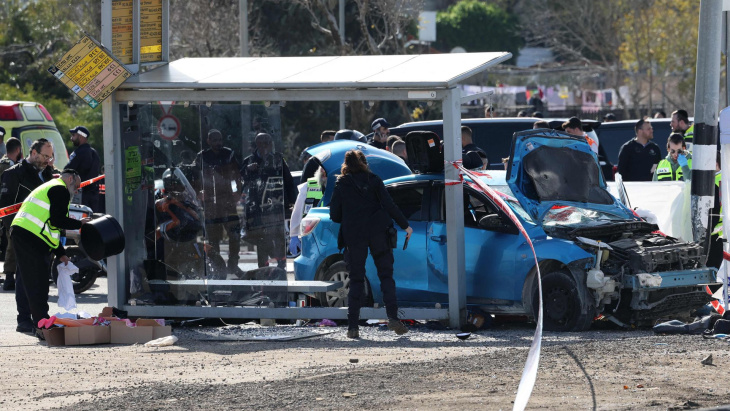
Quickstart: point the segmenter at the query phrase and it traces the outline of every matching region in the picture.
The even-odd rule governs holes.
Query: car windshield
[[[573,227],[589,225],[599,225],[607,223],[626,221],[627,218],[596,210],[562,205],[555,205],[548,211],[543,219],[543,225],[548,227],[561,226]]]
[[[502,199],[508,204],[515,214],[516,214],[525,221],[529,223],[534,224],[533,220],[530,216],[519,203],[508,186],[506,185],[490,185],[490,187],[502,194],[503,194]]]

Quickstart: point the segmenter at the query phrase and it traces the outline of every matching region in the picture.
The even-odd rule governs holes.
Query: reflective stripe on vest
[[[694,124],[693,124],[685,131],[684,136],[684,141],[688,151],[692,152],[693,146],[693,144]]]
[[[311,208],[317,205],[323,196],[323,192],[316,178],[311,178],[307,180],[307,187],[305,204],[303,212],[303,216],[307,214]]]
[[[658,163],[657,168],[657,181],[677,181],[683,178],[683,174],[681,166],[677,168],[676,172],[673,172],[671,163],[668,159],[663,159]],[[692,159],[688,159],[688,166],[691,170],[692,166]]]
[[[34,234],[40,238],[53,249],[57,248],[60,243],[60,230],[50,225],[50,201],[48,197],[48,191],[55,186],[61,186],[66,188],[66,184],[62,179],[58,178],[49,181],[41,185],[32,191],[24,201],[19,210],[11,225],[21,227]],[[68,210],[66,215],[68,216]]]

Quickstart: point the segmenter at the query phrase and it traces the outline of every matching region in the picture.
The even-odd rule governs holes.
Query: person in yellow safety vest
[[[680,109],[673,112],[670,123],[673,132],[683,134],[685,142],[688,151],[692,152],[693,147],[693,143],[694,125],[690,123],[687,111],[682,109]]]
[[[319,167],[314,176],[298,186],[298,195],[292,213],[290,224],[290,233],[289,254],[296,255],[301,248],[300,233],[300,224],[303,218],[309,211],[312,207],[316,207],[323,196],[327,181],[327,174],[323,168]]]
[[[686,149],[683,137],[680,133],[672,133],[669,137],[667,144],[667,157],[659,162],[653,176],[653,181],[691,181],[692,156]]]
[[[68,217],[71,198],[77,193],[81,180],[76,170],[67,169],[62,172],[60,178],[47,181],[33,190],[23,202],[11,225],[10,234],[17,257],[16,302],[19,318],[32,318],[31,329],[27,331],[35,334],[39,339],[44,339],[37,327],[38,321],[48,317],[49,273],[51,269],[51,252],[66,266],[69,261],[60,239],[62,229],[74,230],[79,229],[87,220],[80,221]]]

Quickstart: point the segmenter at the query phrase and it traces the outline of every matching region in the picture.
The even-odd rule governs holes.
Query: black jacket
[[[338,177],[330,204],[330,216],[333,221],[341,224],[342,239],[345,245],[352,245],[360,243],[366,243],[371,233],[385,232],[386,228],[392,225],[392,219],[402,228],[406,229],[409,225],[407,220],[388,194],[381,179],[375,174],[368,172],[343,175]]]
[[[70,156],[70,160],[66,167],[67,168],[73,169],[78,172],[82,182],[98,176],[100,175],[100,159],[98,153],[87,143],[78,146]],[[87,194],[95,194],[99,192],[99,187],[98,182],[86,186],[82,189],[82,193]]]
[[[0,187],[0,208],[23,202],[30,192],[45,182],[53,178],[53,170],[50,166],[42,171],[43,180],[39,177],[37,169],[25,159],[6,170],[1,177],[2,183]],[[3,218],[3,224],[8,230],[15,214]]]

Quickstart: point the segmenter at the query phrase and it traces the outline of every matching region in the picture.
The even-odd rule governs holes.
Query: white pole
[[[248,0],[239,0],[239,17],[240,33],[239,31],[241,53],[241,57],[249,57],[249,50],[248,45],[249,41],[248,26],[248,17],[247,13],[248,9]]]
[[[730,107],[727,107],[720,112],[720,120],[719,124],[720,128],[721,158],[721,169],[727,169],[727,172],[723,172],[720,186],[721,196],[723,227],[723,250],[730,253],[730,247],[727,241],[730,228],[730,147]],[[726,311],[728,308],[728,275],[730,271],[730,262],[723,259],[725,270],[725,276],[723,297]]]

